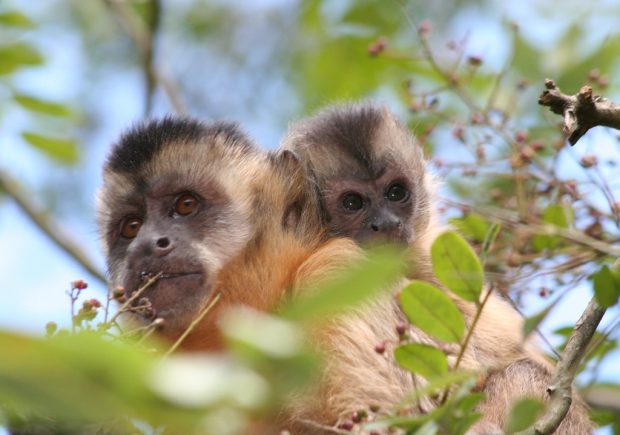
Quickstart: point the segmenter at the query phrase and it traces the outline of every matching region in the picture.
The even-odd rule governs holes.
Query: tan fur
[[[468,348],[462,359],[460,368],[493,373],[485,390],[489,395],[480,408],[485,414],[482,419],[469,433],[492,433],[503,425],[511,404],[523,396],[547,397],[546,391],[550,365],[534,345],[525,342],[522,335],[523,319],[510,305],[495,295],[491,294],[480,316]],[[370,133],[374,136],[361,142],[357,151],[371,155],[379,165],[393,162],[398,165],[405,161],[412,180],[424,180],[420,183],[414,182],[414,197],[428,198],[416,207],[409,223],[412,227],[413,238],[409,240],[410,278],[425,280],[442,287],[432,272],[430,253],[432,244],[439,234],[448,229],[439,223],[436,207],[436,192],[438,183],[430,173],[412,136],[387,108],[381,108],[382,120]],[[281,146],[299,153],[303,162],[312,174],[318,190],[324,195],[330,194],[326,189],[332,178],[340,179],[355,159],[346,152],[351,149],[334,143],[334,137],[346,144],[346,139],[333,134],[324,135],[319,129],[337,130],[345,112],[359,113],[370,106],[352,104],[324,109],[316,117],[301,121],[292,125]],[[352,388],[361,381],[365,386],[361,390],[366,392],[366,385],[374,379],[376,388],[380,383],[386,385],[381,393],[371,393],[383,398],[386,404],[396,404],[412,386],[408,378],[400,381],[401,390],[388,383],[403,375],[383,367],[356,355],[367,364],[363,367],[350,363],[350,370],[344,370],[340,367],[332,368],[335,379],[330,384],[339,385],[351,394],[329,391],[331,397],[341,398],[337,405],[331,402],[332,418],[346,414],[338,404],[345,408],[344,404],[351,402],[358,406],[373,396],[359,393],[361,388]],[[370,324],[378,332],[393,339],[393,327],[400,317],[388,308],[389,302],[376,302],[373,309],[356,318],[364,325],[349,325],[353,331],[359,331],[360,337],[350,337],[347,328],[339,328],[337,322],[330,334],[323,338],[325,344],[335,355],[342,346],[355,354],[358,346],[370,345],[366,329]],[[584,407],[577,398],[578,405],[572,408],[561,430],[575,431],[566,433],[589,433],[592,429]],[[462,300],[449,292],[448,294],[463,314],[468,325],[473,321],[476,311],[475,304]],[[435,345],[446,351],[449,363],[454,364],[458,349],[435,341]],[[413,328],[409,331],[413,341],[429,342],[429,337]],[[342,135],[351,132],[350,126],[343,122]],[[416,383],[423,386],[424,380],[418,379]],[[340,361],[347,361],[346,355],[342,355]],[[341,341],[355,344],[343,345]]]

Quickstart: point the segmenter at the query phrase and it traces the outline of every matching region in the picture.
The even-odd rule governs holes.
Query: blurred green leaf
[[[571,207],[566,204],[552,204],[546,208],[544,212],[542,217],[544,222],[563,228],[568,228],[572,223],[574,219],[574,214]]]
[[[518,32],[515,31],[513,41],[513,67],[519,74],[535,82],[540,81],[540,77],[545,77],[541,67],[541,59],[543,59],[541,52],[524,40]]]
[[[360,304],[378,293],[387,291],[389,287],[403,271],[402,256],[399,252],[388,247],[368,251],[368,258],[345,270],[342,275],[313,288],[306,289],[289,305],[283,309],[283,314],[286,318],[303,321],[314,320],[318,317],[333,315]]]
[[[463,235],[479,243],[483,242],[490,225],[483,217],[475,213],[470,213],[465,216],[460,218],[453,218],[449,220],[451,224],[457,228]]]
[[[137,351],[100,340],[90,334],[71,337],[59,335],[50,340],[39,340],[0,331],[0,347],[12,350],[0,359],[0,401],[12,410],[69,420],[99,420],[125,415],[125,404],[128,399],[144,399],[144,385],[139,382],[151,366],[146,357]]]
[[[243,409],[256,409],[264,405],[269,393],[269,386],[265,380],[254,371],[226,355],[208,354],[178,354],[165,359],[155,366],[148,376],[148,386],[163,399],[169,403],[184,408],[199,410],[224,404],[228,404]]]
[[[434,435],[439,433],[439,429],[440,429],[438,425],[435,421],[429,421],[424,424],[418,429],[416,431],[413,435]]]
[[[606,308],[616,304],[620,296],[620,286],[616,281],[615,277],[610,269],[608,265],[603,265],[597,272],[592,275],[594,292],[597,300],[602,307]]]
[[[79,157],[77,145],[74,140],[68,139],[52,138],[31,132],[22,132],[23,139],[49,156],[62,163],[75,163]]]
[[[8,26],[12,27],[31,28],[35,27],[35,23],[29,18],[25,15],[17,11],[13,10],[8,12],[0,13],[0,25]]]
[[[396,427],[407,430],[407,433],[416,433],[414,431],[419,429],[432,420],[430,415],[425,415],[423,416],[400,416],[381,418],[373,422],[364,425],[364,430],[373,431]]]
[[[537,400],[531,399],[521,399],[512,406],[505,428],[506,433],[513,433],[525,430],[526,429],[533,424],[544,409],[543,403]]]
[[[574,218],[572,209],[569,205],[563,204],[551,204],[544,210],[542,217],[543,222],[562,228],[568,228],[571,223],[572,225]],[[545,249],[553,249],[562,241],[561,237],[550,235],[542,234],[533,236],[532,242],[534,249],[539,252]]]
[[[35,66],[43,64],[44,60],[37,50],[36,50],[30,45],[24,42],[18,42],[20,43],[9,44],[0,46],[0,74],[9,74],[22,67],[29,66]]]
[[[420,281],[413,281],[401,291],[399,299],[403,310],[411,323],[430,335],[444,341],[458,343],[462,338],[465,327],[465,322],[463,316],[454,303],[443,291],[428,283]]]
[[[402,367],[412,372],[420,375],[427,379],[433,379],[445,375],[448,371],[448,365],[446,357],[444,353],[438,349],[429,345],[417,343],[412,343],[398,346],[394,352],[396,360]]]
[[[227,310],[222,317],[220,324],[223,333],[233,354],[259,372],[269,383],[272,395],[284,399],[291,390],[295,390],[306,385],[317,374],[318,358],[309,348],[304,331],[294,323],[275,316],[245,308],[238,307]]]
[[[66,105],[59,103],[47,101],[33,96],[21,94],[16,94],[14,97],[15,101],[24,108],[30,111],[58,117],[69,117],[72,113],[69,107]]]
[[[478,303],[483,283],[483,274],[481,265],[476,255],[471,247],[461,236],[454,232],[449,231],[440,235],[434,242],[431,249],[433,268],[435,274],[442,284],[457,295],[466,300]]]
[[[539,313],[525,319],[523,326],[523,333],[524,337],[529,336],[542,322],[559,301],[559,299],[558,298],[541,311]]]

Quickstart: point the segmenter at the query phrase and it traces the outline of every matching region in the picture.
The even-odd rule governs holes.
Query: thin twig
[[[451,370],[455,371],[457,370],[468,346],[476,325],[488,300],[492,293],[494,287],[490,286],[482,302],[476,302],[476,306],[477,308],[476,313],[469,328],[466,336],[461,346],[454,366]],[[445,390],[442,396],[440,403],[444,404],[448,396],[449,388],[448,386]]]
[[[477,311],[471,324],[468,332],[456,360],[453,370],[457,370],[467,347],[472,336],[473,336],[473,332],[477,323],[488,300],[493,290],[493,286],[489,286],[489,290],[481,303],[477,303]]]
[[[144,68],[147,68],[148,79],[155,81],[161,85],[175,111],[181,114],[187,113],[187,109],[183,103],[176,86],[166,75],[161,67],[156,67],[152,61],[153,55],[153,39],[151,33],[144,22],[130,9],[127,2],[118,0],[104,0],[104,3],[109,6],[118,18],[137,48],[140,54]]]
[[[148,278],[146,282],[135,292],[130,296],[127,300],[110,319],[108,322],[113,324],[119,316],[130,308],[132,303],[149,287],[154,283],[162,276],[163,272],[159,272],[159,273],[152,277]]]
[[[164,354],[164,358],[175,352],[184,340],[191,332],[202,320],[211,310],[221,298],[221,293],[217,293],[211,301],[199,314],[191,323],[185,330],[182,335],[178,338],[171,348]]]
[[[14,200],[20,208],[43,233],[87,271],[92,277],[105,284],[107,281],[104,275],[77,242],[71,239],[58,223],[49,214],[35,206],[24,191],[19,186],[6,172],[0,170],[0,191],[3,191]]]
[[[317,432],[326,432],[336,434],[349,434],[352,432],[339,429],[334,427],[321,424],[312,420],[306,419],[300,419],[299,422],[312,428]]]
[[[532,435],[552,434],[562,422],[569,410],[572,400],[572,383],[589,344],[606,310],[600,306],[593,297],[574,327],[552,376],[547,391],[551,397],[551,402],[543,416],[530,428],[523,434]]]

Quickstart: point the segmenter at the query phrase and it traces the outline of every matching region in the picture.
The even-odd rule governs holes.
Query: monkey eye
[[[400,201],[404,201],[409,198],[409,191],[402,184],[398,183],[393,183],[388,189],[386,193],[386,198],[390,201],[398,202]]]
[[[350,211],[358,211],[363,207],[364,203],[363,199],[360,194],[354,193],[348,193],[343,196],[341,203],[345,210]]]
[[[182,216],[186,216],[194,212],[197,208],[199,204],[199,200],[191,193],[184,193],[177,198],[174,205],[174,211],[178,214]]]
[[[128,239],[131,239],[136,237],[138,233],[143,222],[141,218],[134,216],[129,216],[122,221],[121,228],[121,236]]]

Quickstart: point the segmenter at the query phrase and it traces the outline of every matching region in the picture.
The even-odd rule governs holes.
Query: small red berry
[[[467,60],[470,65],[474,67],[477,67],[481,65],[482,63],[482,57],[477,55],[471,55],[473,56],[469,56]]]
[[[379,354],[383,354],[386,350],[386,346],[385,342],[381,342],[381,343],[376,344],[374,348],[375,352]]]
[[[354,425],[355,424],[351,421],[345,421],[338,425],[338,428],[346,431],[350,431],[353,429]]]
[[[585,168],[590,168],[596,165],[597,163],[597,159],[596,155],[588,155],[581,157],[580,162],[581,166]]]
[[[73,281],[71,284],[72,288],[80,290],[83,290],[87,288],[88,286],[88,285],[85,281],[80,279],[80,280]]]
[[[526,141],[528,136],[527,132],[525,131],[518,131],[515,135],[515,141],[518,143],[522,143]]]

